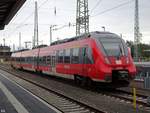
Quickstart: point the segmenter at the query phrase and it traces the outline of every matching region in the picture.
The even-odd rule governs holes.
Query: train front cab
[[[112,34],[107,34],[106,38],[105,35],[98,35],[100,36],[95,38],[96,42],[97,49],[95,53],[92,54],[98,56],[95,60],[96,74],[96,78],[93,79],[94,81],[106,83],[113,85],[116,87],[128,86],[128,85],[130,82],[134,77],[136,73],[136,69],[134,65],[130,54],[126,45],[124,41],[116,35]],[[99,55],[96,55],[97,54]]]

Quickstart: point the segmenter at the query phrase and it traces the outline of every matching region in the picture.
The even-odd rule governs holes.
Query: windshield
[[[109,37],[105,38],[98,38],[99,43],[100,41],[102,51],[103,51],[106,56],[113,56],[118,57],[123,56],[127,56],[127,46],[126,48],[125,44],[122,39],[118,38],[113,38],[115,37],[111,38],[107,38]]]

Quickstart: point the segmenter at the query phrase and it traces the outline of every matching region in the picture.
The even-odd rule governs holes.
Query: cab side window
[[[80,50],[83,51],[81,53],[82,57],[81,55],[82,59],[83,60],[81,60],[83,64],[93,64],[94,62],[92,53],[92,49],[89,47],[84,47]]]

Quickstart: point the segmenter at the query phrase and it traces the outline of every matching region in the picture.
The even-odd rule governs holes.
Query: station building
[[[5,46],[0,45],[0,62],[6,61],[10,60],[11,53],[10,48],[11,47]]]

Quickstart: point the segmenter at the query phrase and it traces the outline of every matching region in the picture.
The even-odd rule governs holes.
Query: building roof
[[[27,0],[0,0],[0,30],[4,29],[4,26],[8,24],[15,15],[17,12],[25,2]]]

